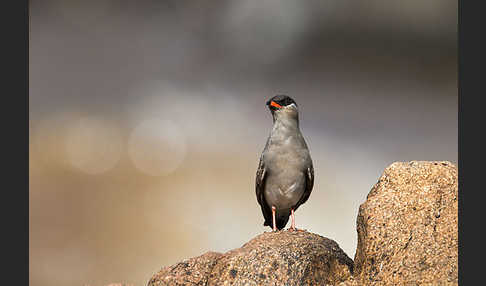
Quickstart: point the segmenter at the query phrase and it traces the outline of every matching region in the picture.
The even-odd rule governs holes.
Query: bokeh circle
[[[185,137],[178,126],[173,121],[158,119],[148,119],[139,124],[133,131],[130,136],[128,144],[128,152],[130,157],[136,168],[144,173],[154,176],[168,175],[177,169],[182,163],[186,154],[186,146]]]
[[[118,129],[113,125],[101,119],[85,117],[78,120],[69,128],[66,140],[66,150],[69,161],[71,165],[84,172],[90,174],[98,174],[103,173],[113,168],[118,162],[121,156],[123,147],[122,138]]]

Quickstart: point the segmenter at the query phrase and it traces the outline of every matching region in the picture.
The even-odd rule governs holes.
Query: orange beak
[[[271,101],[270,105],[278,108],[282,108],[282,106],[277,103],[273,101]]]

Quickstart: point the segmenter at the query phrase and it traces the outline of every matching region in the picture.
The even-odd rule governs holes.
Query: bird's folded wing
[[[303,194],[301,198],[298,202],[294,207],[294,211],[295,210],[301,205],[307,201],[312,191],[314,183],[314,171],[313,166],[311,163],[310,167],[307,168],[305,176],[305,189]]]
[[[264,194],[265,181],[266,175],[266,171],[263,160],[263,154],[260,159],[259,165],[257,170],[256,177],[255,188],[257,200],[261,207],[262,213],[265,219],[265,225],[270,225],[266,223],[272,222],[271,221],[271,210],[266,202]]]

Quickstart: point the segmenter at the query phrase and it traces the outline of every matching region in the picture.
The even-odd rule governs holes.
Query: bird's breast
[[[278,209],[284,210],[288,210],[295,205],[299,201],[303,194],[305,189],[305,179],[302,172],[299,173],[295,172],[287,172],[283,171],[280,173],[271,175],[266,179],[265,194],[266,200],[270,207],[274,206]]]
[[[307,169],[311,164],[310,155],[304,140],[300,133],[290,134],[274,132],[271,136],[264,154],[263,158],[266,170],[265,197],[269,207],[274,206],[279,210],[287,210],[296,205],[303,195],[305,191],[305,181]]]

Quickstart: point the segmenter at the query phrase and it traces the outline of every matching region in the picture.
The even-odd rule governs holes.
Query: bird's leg
[[[298,230],[295,227],[295,218],[294,211],[295,210],[291,209],[291,228],[290,226],[289,231],[293,231]]]
[[[276,224],[276,217],[275,219],[276,210],[275,206],[272,206],[272,211],[273,227],[273,231],[277,231]]]

